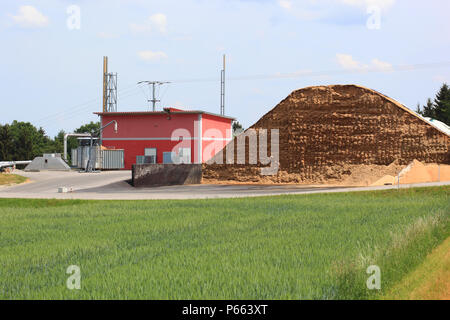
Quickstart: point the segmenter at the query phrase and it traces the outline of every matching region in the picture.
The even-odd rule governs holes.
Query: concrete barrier
[[[202,168],[201,164],[133,164],[132,169],[132,186],[139,187],[164,186],[171,185],[200,184],[202,176]]]

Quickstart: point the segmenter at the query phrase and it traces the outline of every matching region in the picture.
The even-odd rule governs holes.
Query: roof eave
[[[217,114],[204,111],[196,110],[192,110],[194,111],[173,111],[169,112],[161,111],[154,112],[150,111],[145,111],[139,112],[141,111],[132,112],[134,111],[128,112],[95,112],[92,114],[100,115],[98,116],[107,115],[156,115],[177,114],[205,114],[232,120],[236,120],[236,118]]]

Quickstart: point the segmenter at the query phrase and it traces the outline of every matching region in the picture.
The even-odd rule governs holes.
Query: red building
[[[112,121],[117,121],[117,132],[114,131],[114,126],[109,126],[104,129],[101,136],[102,145],[107,148],[116,149],[124,149],[124,157],[125,169],[131,169],[133,163],[202,163],[208,160],[223,148],[232,138],[232,122],[234,118],[219,115],[202,111],[188,111],[172,108],[165,108],[164,111],[151,112],[147,111],[139,112],[102,112],[94,113],[100,116],[102,126]]]

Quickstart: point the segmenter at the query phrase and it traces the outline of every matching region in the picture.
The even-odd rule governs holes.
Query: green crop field
[[[354,299],[379,298],[421,263],[432,250],[450,236],[450,187],[441,187],[365,192],[226,199],[164,201],[104,201],[0,199],[0,298],[5,299],[207,299]],[[367,290],[367,267],[374,264],[381,269],[381,290]],[[68,290],[66,269],[71,265],[79,266],[81,273],[81,290]]]

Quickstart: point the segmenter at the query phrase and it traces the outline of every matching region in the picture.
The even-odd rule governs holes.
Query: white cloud
[[[151,16],[150,16],[149,20],[151,25],[161,33],[166,33],[167,31],[167,16],[161,13],[158,13]]]
[[[152,15],[142,24],[138,24],[134,23],[130,24],[130,28],[132,32],[138,33],[145,32],[153,32],[155,31],[160,33],[161,34],[166,34],[167,32],[167,16],[161,13],[157,13],[157,14]]]
[[[379,71],[388,72],[393,71],[393,67],[390,63],[382,61],[376,58],[372,59],[369,65],[358,61],[354,59],[351,55],[347,54],[336,54],[337,61],[341,67],[347,70],[360,71]]]
[[[304,20],[317,20],[330,21],[330,16],[332,22],[337,20],[340,24],[343,19],[345,19],[345,15],[353,14],[353,21],[357,13],[359,17],[363,17],[367,13],[367,9],[370,8],[376,7],[380,9],[380,11],[386,11],[396,4],[396,0],[277,0],[278,5],[283,8],[288,12],[298,18]]]
[[[278,2],[279,6],[285,9],[290,10],[292,8],[292,4],[291,0],[278,0]]]
[[[375,58],[375,59],[372,60],[372,66],[377,70],[382,71],[386,71],[386,72],[394,70],[391,64],[387,62],[380,61],[380,60]]]
[[[142,60],[151,62],[160,61],[168,58],[167,54],[165,52],[159,51],[142,51],[138,52],[138,55]]]
[[[391,7],[395,4],[395,0],[340,0],[341,3],[354,6],[366,7],[375,6],[379,7],[381,9],[387,9]]]
[[[43,27],[47,26],[49,22],[48,18],[36,9],[35,7],[27,5],[23,5],[25,6],[20,6],[17,15],[9,14],[14,24],[21,26],[19,27],[28,28]]]
[[[365,70],[369,67],[368,66],[359,62],[355,60],[354,60],[352,56],[348,54],[341,54],[337,53],[336,56],[338,62],[344,69],[351,70],[357,70],[361,71]]]

